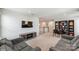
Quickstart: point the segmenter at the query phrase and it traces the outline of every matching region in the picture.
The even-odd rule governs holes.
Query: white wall
[[[0,38],[1,36],[1,14],[0,16]]]
[[[79,18],[77,19],[75,19],[74,22],[74,28],[75,36],[79,35]]]
[[[2,12],[0,7],[0,38],[1,36],[1,12]]]
[[[39,18],[37,17],[28,17],[28,18],[25,16],[17,16],[4,14],[1,16],[2,24],[2,37],[5,37],[9,39],[13,39],[19,37],[19,34],[30,32],[37,32],[37,35],[39,35]],[[21,21],[23,20],[29,20],[33,21],[33,28],[21,28]]]

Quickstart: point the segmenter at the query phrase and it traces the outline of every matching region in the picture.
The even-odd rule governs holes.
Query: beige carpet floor
[[[58,42],[61,38],[59,37],[54,36],[50,33],[44,33],[46,34],[42,34],[38,36],[37,37],[30,40],[26,41],[27,44],[34,48],[36,47],[40,47],[42,50],[43,51],[48,51],[50,47],[54,47]]]

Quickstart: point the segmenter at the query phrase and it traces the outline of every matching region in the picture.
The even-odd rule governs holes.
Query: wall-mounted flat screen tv
[[[33,27],[33,25],[32,21],[22,21],[22,28],[29,28]]]

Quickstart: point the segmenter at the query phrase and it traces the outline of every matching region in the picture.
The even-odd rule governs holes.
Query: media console
[[[28,40],[29,38],[33,38],[36,37],[36,32],[32,32],[30,33],[26,33],[20,34],[20,38],[21,37]]]

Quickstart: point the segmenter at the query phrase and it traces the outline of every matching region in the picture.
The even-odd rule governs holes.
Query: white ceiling
[[[8,10],[11,11],[22,14],[27,15],[35,15],[42,18],[46,18],[47,19],[52,18],[52,19],[59,16],[59,18],[61,14],[61,17],[66,15],[70,15],[73,14],[78,13],[79,9],[77,8],[4,8],[4,10]]]

